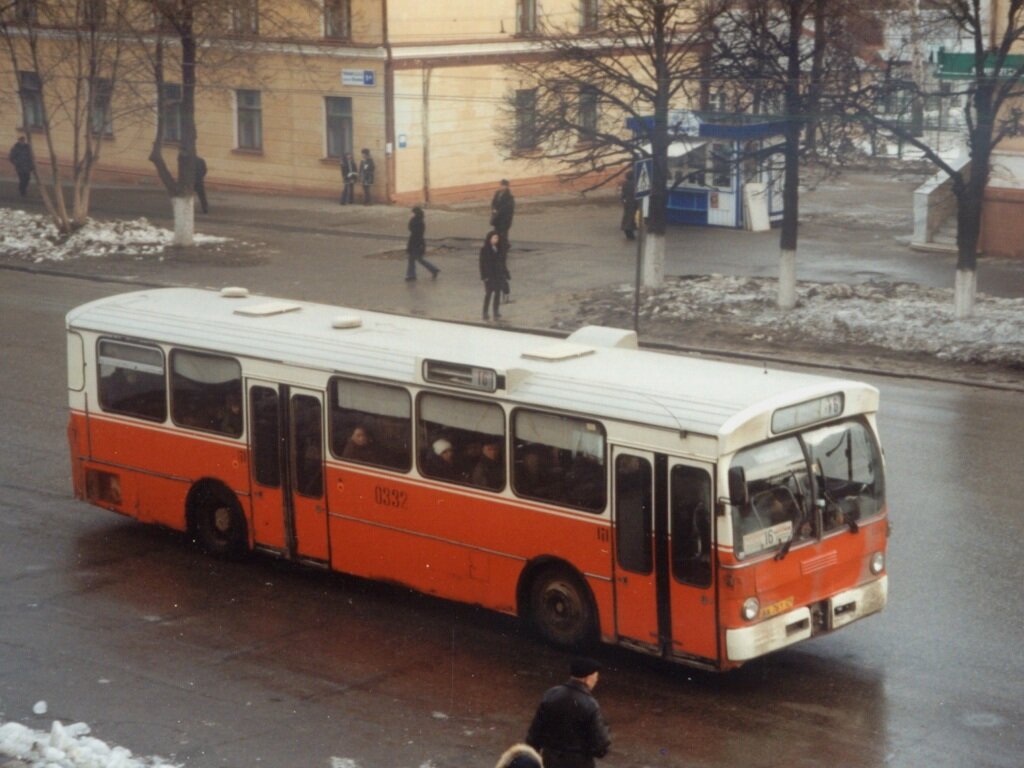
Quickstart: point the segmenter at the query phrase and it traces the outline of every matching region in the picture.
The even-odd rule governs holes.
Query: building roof
[[[877,390],[868,385],[818,376],[637,349],[633,331],[588,326],[564,340],[519,332],[252,295],[231,298],[214,291],[173,287],[122,294],[81,305],[66,315],[69,328],[254,358],[412,385],[424,383],[424,360],[492,370],[498,374],[498,395],[521,403],[717,437],[722,452],[768,436],[771,409],[841,392],[845,394],[846,413],[877,410]]]

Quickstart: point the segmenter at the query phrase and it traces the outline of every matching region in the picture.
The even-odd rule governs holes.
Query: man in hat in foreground
[[[590,659],[578,658],[571,661],[569,681],[546,691],[530,726],[526,740],[527,744],[542,753],[544,768],[595,768],[595,759],[606,755],[610,746],[610,736],[598,703],[592,692],[598,681],[601,665]]]

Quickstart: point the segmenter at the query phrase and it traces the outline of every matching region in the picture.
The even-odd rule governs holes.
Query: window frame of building
[[[181,111],[182,89],[181,83],[163,83],[162,87],[164,92],[161,100],[163,113],[163,126],[162,141],[171,144],[179,144],[182,137],[182,115]]]
[[[528,152],[536,149],[539,144],[536,125],[537,117],[537,88],[531,89],[520,89],[515,91],[515,145],[517,150],[521,152]]]
[[[578,125],[581,141],[593,141],[596,136],[599,118],[599,93],[597,89],[591,86],[586,86],[580,89],[578,96]]]
[[[18,78],[19,86],[18,90],[22,111],[22,130],[28,131],[33,130],[42,130],[44,126],[44,118],[42,104],[42,83],[37,71],[18,71]]]
[[[83,20],[86,26],[91,27],[98,27],[105,23],[107,16],[107,5],[106,0],[84,0],[82,8]]]
[[[325,120],[325,145],[326,157],[339,160],[344,154],[353,152],[353,110],[351,97],[325,96],[324,100]]]
[[[38,22],[38,4],[37,0],[15,0],[14,4],[15,18],[17,23],[33,24]]]
[[[352,34],[352,25],[351,4],[350,0],[324,0],[323,7],[323,33],[325,38],[335,40],[351,40]]]
[[[516,33],[519,35],[532,35],[537,33],[537,0],[517,0],[516,7]]]
[[[261,91],[252,89],[235,89],[235,102],[236,148],[244,151],[259,152],[263,150],[262,112],[262,104]]]
[[[580,0],[579,8],[580,10],[580,32],[584,33],[588,33],[597,31],[599,27],[600,5],[600,0]]]
[[[89,127],[94,135],[104,137],[113,137],[112,108],[113,82],[106,78],[95,78],[91,81]]]
[[[238,35],[251,36],[259,34],[259,0],[234,0],[230,10],[231,30],[233,34]]]

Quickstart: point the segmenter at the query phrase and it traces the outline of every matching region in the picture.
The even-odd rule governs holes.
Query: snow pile
[[[66,726],[55,720],[49,732],[37,731],[15,722],[0,724],[0,756],[12,757],[23,761],[33,768],[178,768],[174,765],[156,757],[137,758],[128,750],[122,747],[108,745],[101,740],[89,736],[90,728],[84,723],[76,723]]]
[[[160,255],[173,241],[173,232],[151,225],[145,217],[127,221],[100,222],[91,219],[81,228],[69,236],[61,236],[49,217],[13,209],[0,209],[0,257],[18,257],[40,263],[46,261],[64,261],[81,257],[134,256]],[[224,243],[226,238],[195,234],[194,241],[198,244]]]
[[[788,338],[812,339],[823,344],[871,345],[907,353],[922,353],[949,361],[1024,366],[1024,299],[994,298],[978,293],[973,315],[964,321],[955,319],[952,289],[935,289],[908,283],[872,282],[858,284],[832,283],[798,283],[796,308],[787,312],[777,309],[777,283],[776,279],[709,275],[669,279],[663,288],[644,292],[641,313],[645,319],[713,322],[749,327],[752,339],[771,341]],[[632,285],[619,287],[615,304],[632,310]],[[585,303],[580,313],[590,316],[606,301]]]

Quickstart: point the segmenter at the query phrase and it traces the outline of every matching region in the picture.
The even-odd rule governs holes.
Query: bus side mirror
[[[738,466],[729,468],[728,474],[728,478],[730,502],[736,506],[742,507],[747,505],[749,501],[749,496],[743,467]]]

